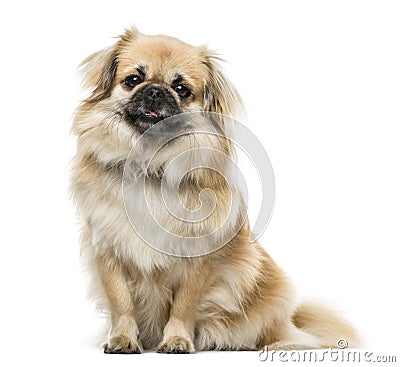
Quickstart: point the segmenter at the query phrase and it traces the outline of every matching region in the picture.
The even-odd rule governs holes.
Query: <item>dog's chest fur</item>
[[[76,161],[72,182],[74,195],[78,205],[78,209],[85,223],[90,228],[91,234],[90,246],[96,255],[111,251],[121,260],[131,262],[144,272],[150,272],[154,269],[169,267],[174,258],[153,249],[142,241],[131,226],[125,210],[122,189],[122,167],[103,167],[90,159]],[[136,206],[137,214],[140,219],[141,203]]]
[[[73,176],[74,191],[81,215],[90,226],[92,233],[91,245],[98,254],[112,250],[121,260],[132,262],[143,271],[166,268],[177,262],[177,258],[167,254],[176,254],[177,248],[187,246],[179,237],[196,238],[196,254],[210,253],[216,249],[215,244],[222,243],[221,237],[227,232],[226,228],[234,229],[236,224],[230,225],[230,221],[237,222],[241,212],[240,199],[231,196],[240,194],[236,192],[228,192],[224,189],[214,189],[210,195],[204,194],[202,187],[186,184],[178,193],[166,185],[161,191],[161,181],[154,179],[136,179],[122,185],[123,166],[103,166],[88,158],[77,162]],[[198,208],[212,208],[212,214],[199,221],[191,222],[187,215],[194,212]],[[214,228],[220,228],[223,223],[224,230],[213,233]],[[234,205],[226,205],[229,200]],[[205,237],[210,231],[212,236]],[[172,238],[171,233],[177,236]],[[179,218],[189,219],[186,221]]]

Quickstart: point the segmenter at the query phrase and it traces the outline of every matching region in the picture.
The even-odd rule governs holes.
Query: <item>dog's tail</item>
[[[292,317],[293,324],[300,330],[317,338],[319,342],[319,348],[353,348],[360,347],[361,343],[360,338],[352,325],[338,314],[336,311],[321,303],[313,301],[307,301],[299,305],[295,311]]]

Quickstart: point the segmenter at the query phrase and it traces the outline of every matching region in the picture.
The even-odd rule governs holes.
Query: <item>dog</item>
[[[108,313],[111,325],[108,337],[103,346],[105,353],[140,353],[147,348],[162,353],[189,353],[206,350],[259,350],[267,346],[272,349],[303,349],[337,347],[338,339],[345,339],[350,347],[358,346],[359,338],[351,325],[327,306],[313,303],[297,303],[289,280],[258,242],[249,242],[251,231],[240,193],[231,189],[219,172],[205,168],[221,152],[232,158],[235,152],[224,126],[225,117],[240,114],[242,104],[238,93],[222,71],[218,57],[205,46],[195,47],[172,37],[144,35],[135,28],[130,28],[118,38],[115,44],[91,55],[82,64],[83,82],[90,95],[76,109],[72,130],[77,140],[77,153],[73,160],[71,191],[82,224],[81,239],[82,258],[91,276],[93,292],[100,308]],[[187,121],[182,117],[192,114],[205,117],[190,120],[206,131],[218,131],[212,137],[194,133],[180,136],[175,142],[163,144],[150,161],[147,147],[168,129],[155,129],[167,120]],[[179,194],[175,201],[192,215],[201,206],[209,208],[213,202],[212,214],[199,221],[181,221],[166,210],[165,195]],[[167,174],[167,167],[176,156],[198,148],[209,149],[206,153],[181,160]],[[150,223],[143,199],[138,193],[145,190],[158,226]],[[185,239],[207,238],[190,247]],[[198,161],[198,169],[189,170],[193,159]],[[125,180],[130,189],[127,195],[122,188]],[[132,169],[127,177],[123,176],[128,164]],[[134,198],[127,211],[125,199]],[[144,144],[138,143],[144,135],[148,137]],[[179,167],[188,173],[178,176]],[[160,181],[165,182],[161,196]],[[223,171],[226,163],[220,163]]]

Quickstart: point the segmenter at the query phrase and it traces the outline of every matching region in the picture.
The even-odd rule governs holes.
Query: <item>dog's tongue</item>
[[[155,118],[159,117],[159,114],[157,112],[153,111],[149,111],[149,115],[150,113],[151,117],[155,117]]]

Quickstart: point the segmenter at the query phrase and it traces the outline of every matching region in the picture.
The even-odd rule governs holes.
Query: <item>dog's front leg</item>
[[[179,286],[174,295],[171,307],[169,320],[164,329],[163,339],[157,348],[157,352],[162,353],[195,353],[194,342],[194,330],[195,326],[197,309],[204,286],[208,272],[203,266],[201,270],[198,266],[197,269],[192,269],[186,272],[187,276],[181,281]]]
[[[128,285],[128,281],[127,274],[123,266],[112,256],[105,256],[96,259],[96,263],[101,283],[110,306],[111,318],[112,324],[108,340],[104,347],[104,352],[108,354],[129,354],[140,353],[143,351],[139,338],[139,331],[134,316],[134,307],[130,291]]]

